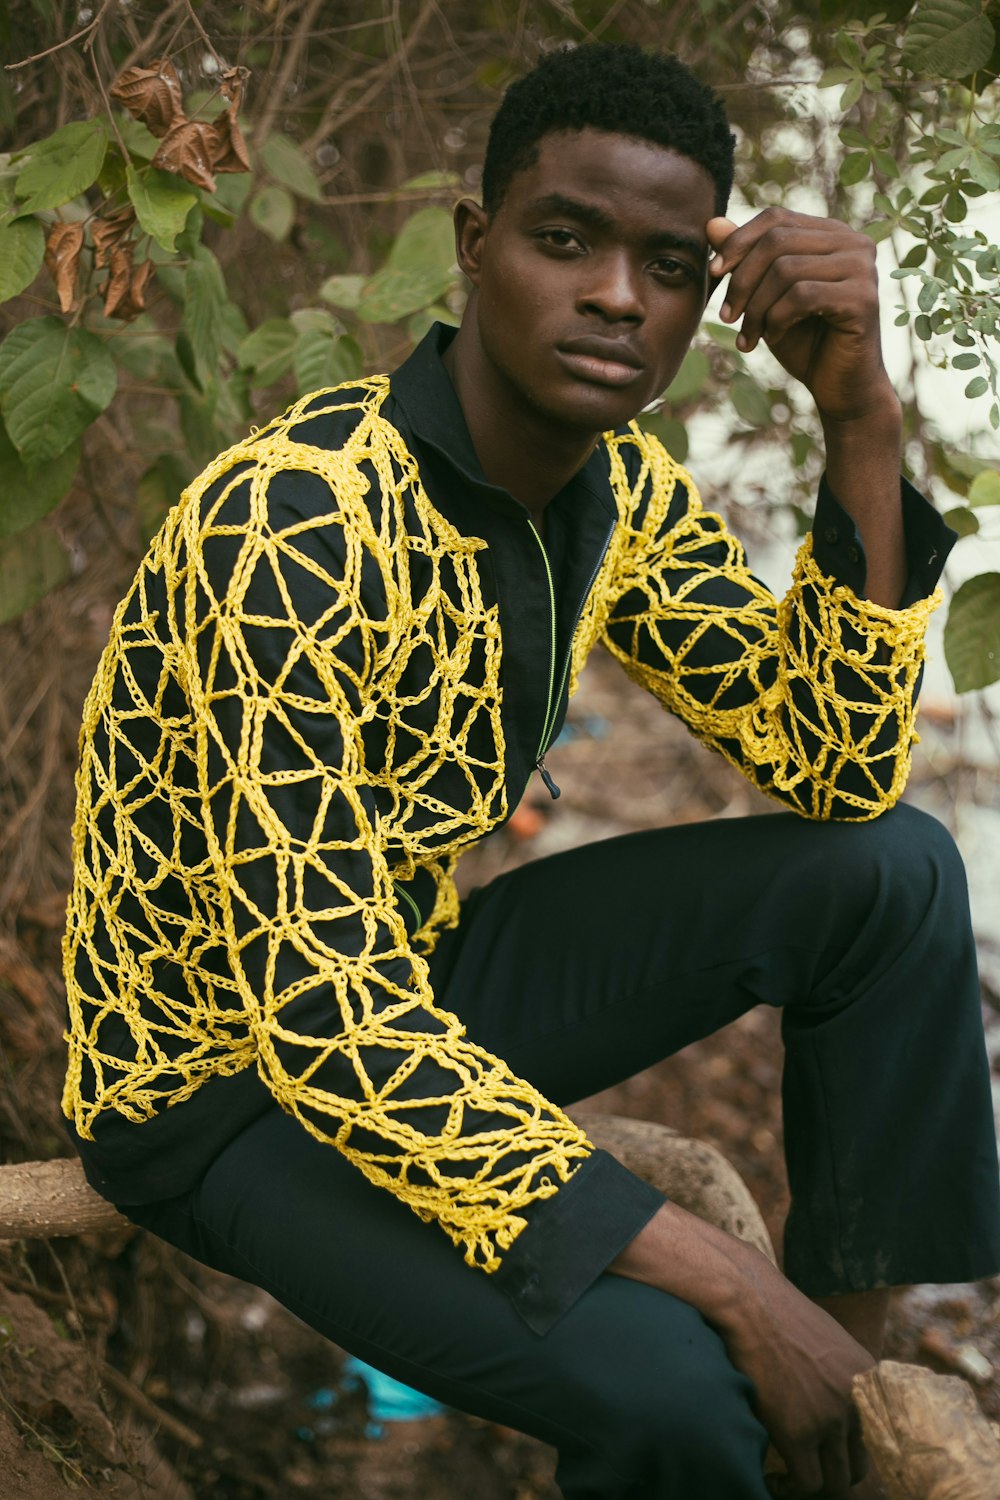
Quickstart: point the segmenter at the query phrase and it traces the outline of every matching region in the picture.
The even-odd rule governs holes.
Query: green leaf
[[[165,453],[158,456],[154,464],[142,475],[137,487],[137,506],[140,528],[144,541],[148,543],[159,529],[171,508],[178,500],[182,491],[194,475],[193,469],[174,453]]]
[[[954,356],[951,362],[954,369],[964,370],[976,368],[980,363],[980,356],[976,353],[964,353],[959,355]]]
[[[982,9],[981,0],[920,0],[907,24],[902,52],[903,60],[914,72],[938,79],[960,79],[985,66],[991,56],[994,45],[993,27]]]
[[[943,521],[961,536],[977,533],[979,529],[979,522],[977,518],[970,510],[963,506],[958,506],[944,513]]]
[[[331,335],[322,329],[313,329],[300,336],[295,349],[294,364],[297,390],[300,394],[337,385],[358,378],[362,367],[362,353],[355,341],[345,335]]]
[[[976,474],[971,483],[968,494],[968,502],[970,506],[976,508],[996,505],[1000,505],[1000,473],[992,469],[987,469]]]
[[[976,376],[967,385],[964,392],[965,396],[970,399],[974,399],[986,393],[989,388],[989,383],[986,377],[982,376]]]
[[[184,299],[183,328],[187,332],[198,367],[204,374],[215,375],[224,338],[223,308],[228,299],[220,267],[211,252],[205,251],[204,257],[189,264],[184,274]]]
[[[738,329],[724,324],[712,322],[703,322],[702,331],[706,332],[716,344],[725,349],[732,351],[736,350],[736,340],[739,333]]]
[[[240,345],[237,356],[240,367],[253,372],[250,383],[255,386],[266,386],[280,379],[291,368],[298,336],[294,327],[287,319],[277,318],[267,320],[247,336]]]
[[[899,166],[894,156],[888,151],[881,149],[876,149],[873,154],[873,159],[876,169],[884,176],[890,179],[895,179],[899,177]]]
[[[691,399],[700,393],[709,377],[710,365],[707,355],[701,349],[691,349],[685,356],[680,368],[664,395],[663,400],[670,404],[680,404]]]
[[[408,180],[401,185],[404,190],[430,189],[445,189],[457,191],[461,188],[461,178],[456,172],[444,170],[432,170],[418,175]]]
[[[0,536],[12,535],[33,524],[57,506],[69,491],[79,460],[79,444],[75,442],[60,455],[36,467],[28,468],[21,460],[4,427],[0,423]]]
[[[13,619],[38,601],[70,575],[70,559],[54,533],[43,522],[0,540],[0,622]]]
[[[62,454],[113,398],[117,383],[116,366],[103,341],[82,328],[67,328],[56,316],[31,319],[13,329],[0,347],[0,407],[8,433],[23,462],[32,467]]]
[[[319,295],[326,301],[339,308],[352,310],[358,307],[367,278],[361,275],[335,275],[328,278],[319,289]]]
[[[918,338],[926,342],[931,338],[933,331],[930,319],[926,314],[919,314],[914,320],[913,328]]]
[[[15,296],[31,284],[41,267],[44,255],[45,239],[43,227],[37,219],[27,217],[18,219],[7,225],[0,225],[0,303]]]
[[[388,257],[388,266],[404,270],[431,269],[451,273],[455,263],[455,244],[452,217],[445,209],[438,207],[425,207],[410,217],[394,242]]]
[[[20,213],[31,213],[58,208],[76,198],[96,181],[104,161],[108,140],[103,120],[69,123],[50,136],[28,148],[27,158],[18,175],[15,192],[23,201]]]
[[[964,693],[986,687],[1000,678],[1000,573],[990,572],[970,578],[958,589],[951,601],[944,631],[945,656],[957,692]]]
[[[974,150],[971,155],[969,165],[969,172],[974,181],[988,191],[995,191],[1000,185],[1000,165],[990,156],[979,150]]]
[[[437,321],[447,326],[458,327],[460,320],[448,307],[440,303],[433,303],[408,317],[406,324],[407,336],[414,345],[418,344]]]
[[[929,246],[925,243],[918,243],[912,247],[903,258],[900,263],[901,268],[912,268],[921,266],[929,251]]]
[[[688,452],[688,435],[685,425],[676,418],[666,416],[660,413],[652,413],[642,412],[637,419],[640,426],[657,438],[672,457],[679,463],[684,463]]]
[[[142,229],[164,250],[174,253],[177,237],[183,230],[189,213],[198,201],[197,196],[176,175],[148,167],[137,170],[130,165],[126,171],[127,190]]]
[[[341,327],[334,315],[324,308],[314,307],[304,307],[293,310],[289,315],[289,319],[297,334],[303,334],[317,328],[322,329],[331,334],[335,334],[341,331]]]
[[[295,206],[293,197],[285,188],[278,186],[266,186],[255,193],[249,202],[249,216],[254,225],[278,243],[287,238],[295,221]]]
[[[863,90],[863,82],[859,76],[854,76],[843,91],[839,103],[841,110],[846,111],[854,107],[860,98]]]
[[[322,202],[324,197],[321,185],[313,167],[299,146],[287,136],[277,131],[272,131],[260,147],[260,156],[268,172],[276,182],[300,197],[315,202]]]
[[[794,432],[791,437],[791,449],[793,465],[797,468],[803,467],[815,446],[812,436],[805,432]]]
[[[932,280],[927,280],[922,283],[919,291],[917,301],[918,308],[923,312],[928,313],[933,309],[938,297],[939,288],[937,283]]]
[[[452,272],[425,266],[404,269],[388,265],[365,284],[357,311],[360,318],[368,322],[389,323],[397,321],[435,301],[447,291],[453,281]]]
[[[729,395],[737,414],[746,422],[753,426],[763,426],[769,423],[771,419],[770,402],[765,391],[748,374],[736,374],[730,382]]]
[[[870,171],[870,158],[866,152],[854,152],[846,155],[839,169],[839,181],[846,186],[853,185],[863,180]]]

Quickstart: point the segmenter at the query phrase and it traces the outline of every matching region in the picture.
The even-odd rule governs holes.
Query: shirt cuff
[[[556,1194],[531,1206],[528,1223],[505,1254],[493,1281],[506,1294],[525,1323],[536,1335],[548,1332],[647,1223],[666,1199],[604,1151],[595,1150]]]
[[[900,478],[908,578],[898,608],[904,608],[933,593],[957,535],[921,493],[905,479]],[[863,542],[853,519],[838,502],[824,475],[821,479],[813,527],[813,555],[819,569],[838,584],[848,587],[856,596],[863,597],[867,575],[867,562]]]

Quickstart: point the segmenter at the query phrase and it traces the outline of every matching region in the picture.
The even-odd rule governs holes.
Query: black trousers
[[[785,1271],[814,1296],[917,1281],[962,1281],[1000,1272],[1000,1210],[994,1130],[964,871],[948,834],[934,820],[903,806],[870,824],[813,824],[791,814],[686,826],[612,839],[530,864],[473,893],[432,963],[438,996],[465,1019],[469,1033],[556,1101],[565,1104],[612,1085],[762,1003],[783,1006],[785,1143],[793,1203],[786,1234]],[[766,1437],[753,1413],[751,1384],[731,1365],[719,1336],[684,1302],[613,1274],[603,1274],[544,1338],[531,1333],[489,1277],[466,1268],[451,1243],[275,1108],[227,1146],[192,1193],[124,1212],[207,1263],[260,1285],[338,1345],[444,1402],[534,1434],[559,1450],[558,1481],[567,1500],[767,1500],[760,1468]]]

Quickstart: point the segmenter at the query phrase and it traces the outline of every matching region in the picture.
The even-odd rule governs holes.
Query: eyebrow
[[[607,231],[614,229],[616,222],[613,216],[595,204],[573,198],[558,192],[550,192],[532,200],[527,206],[530,215],[558,214],[595,229]],[[701,263],[705,261],[706,245],[692,236],[670,229],[661,229],[647,237],[650,248],[687,250]]]

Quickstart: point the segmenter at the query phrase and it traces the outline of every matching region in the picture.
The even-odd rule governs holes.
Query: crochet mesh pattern
[[[459,911],[452,873],[461,852],[506,818],[498,608],[482,592],[477,539],[463,536],[431,505],[401,435],[380,413],[389,383],[384,376],[309,397],[215,461],[184,494],[154,541],[116,618],[84,711],[65,962],[71,1027],[63,1107],[85,1140],[104,1110],[138,1123],[187,1098],[209,1078],[256,1067],[279,1105],[427,1220],[437,1220],[473,1264],[492,1271],[526,1223],[527,1206],[558,1191],[593,1149],[580,1128],[502,1062],[466,1039],[460,1020],[434,1003],[424,954]],[[937,598],[890,612],[829,585],[803,546],[792,589],[781,605],[747,570],[742,550],[655,439],[636,428],[607,440],[620,522],[574,638],[574,678],[598,639],[705,742],[730,758],[759,786],[810,816],[873,817],[897,797],[906,777],[924,623]],[[396,887],[422,869],[433,877],[437,904],[416,935],[408,938]],[[315,421],[331,413],[354,424],[336,451],[314,444]],[[313,499],[297,510],[290,475]]]

